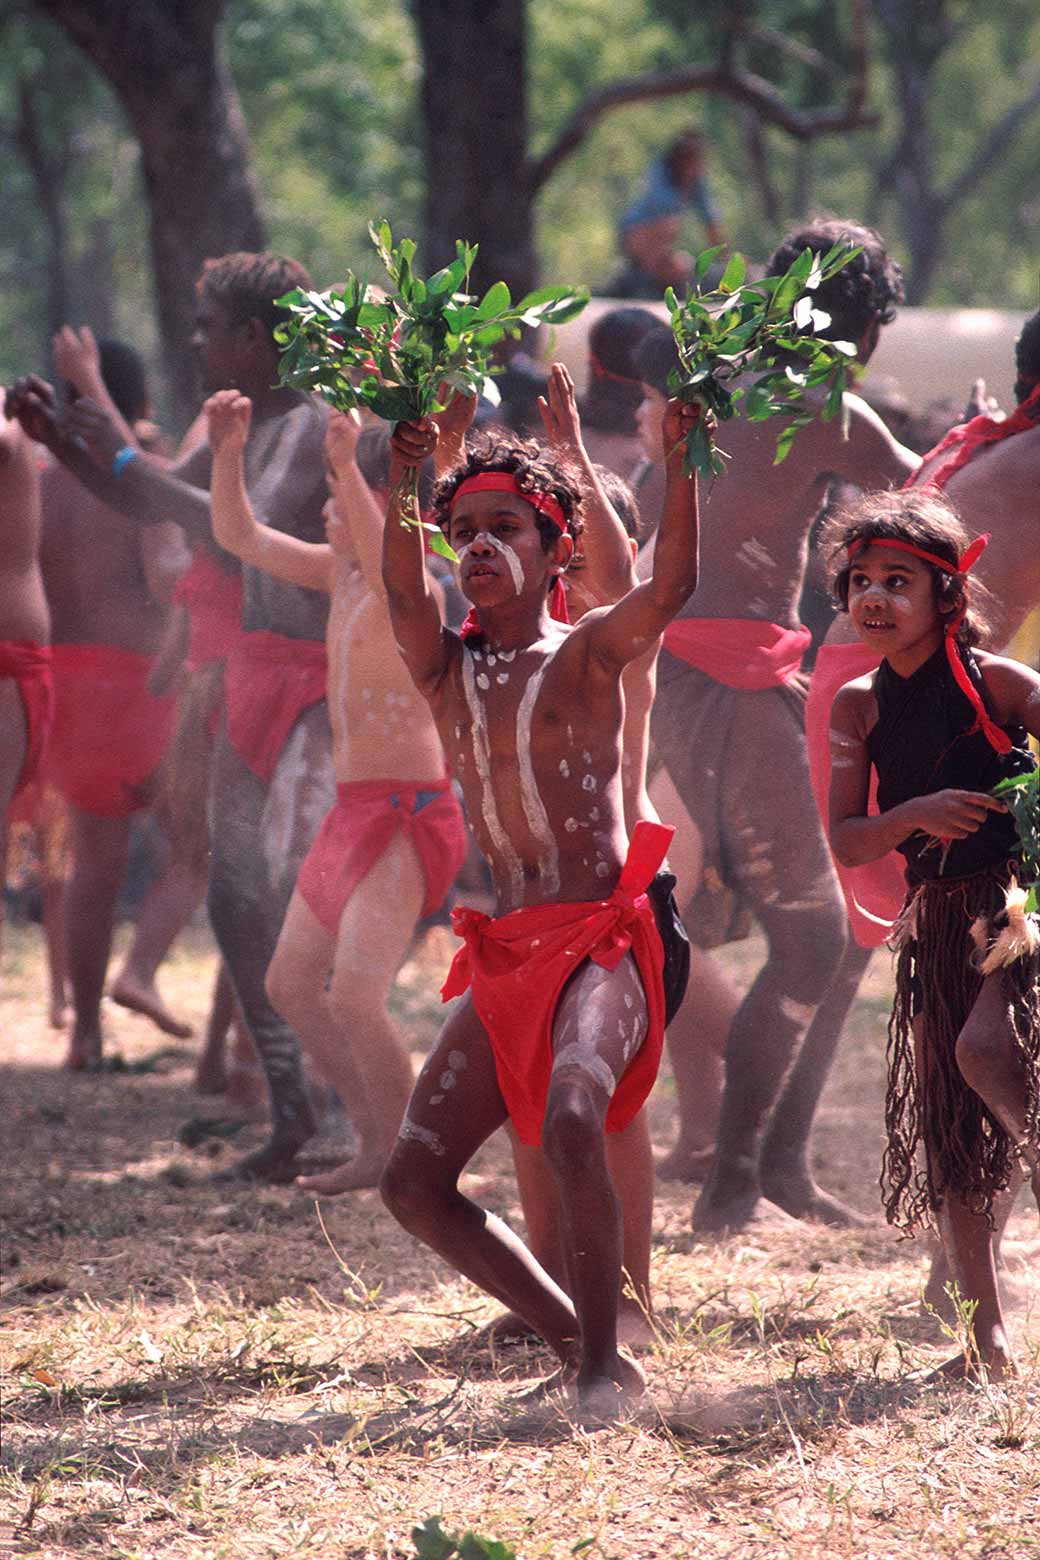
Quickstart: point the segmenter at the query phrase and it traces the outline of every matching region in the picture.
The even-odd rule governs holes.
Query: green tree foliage
[[[323,287],[366,265],[368,219],[386,211],[401,231],[420,231],[423,196],[418,96],[421,63],[408,0],[228,0],[224,36],[245,112],[272,245],[305,260]],[[813,207],[875,220],[898,255],[908,259],[903,213],[896,195],[901,127],[896,75],[900,43],[874,22],[871,100],[881,113],[880,127],[800,146],[778,129],[755,130],[745,110],[721,97],[703,95],[634,104],[605,115],[537,196],[538,242],[545,282],[577,277],[603,291],[618,268],[616,225],[652,158],[684,125],[699,123],[709,139],[709,175],[733,244],[754,260],[764,260],[784,227]],[[107,290],[113,327],[148,350],[155,338],[136,144],[111,94],[54,27],[25,18],[23,6],[15,20],[0,18],[0,132],[4,154],[5,221],[0,227],[0,376],[39,364],[48,326],[48,239],[37,188],[13,138],[20,81],[33,77],[47,137],[70,153],[64,183],[70,314],[106,327],[101,297]],[[607,80],[713,56],[738,9],[728,0],[529,0],[531,151],[538,156],[587,92]],[[927,0],[948,34],[928,79],[935,188],[949,189],[1000,116],[1024,96],[1040,50],[1040,14],[1030,0],[983,8],[962,0]],[[1034,117],[950,214],[944,228],[945,248],[928,292],[928,303],[1035,307],[1040,194]],[[835,80],[826,63],[847,65],[852,0],[760,0],[753,15],[761,36],[745,45],[744,62],[776,85],[790,102],[808,108],[835,99]],[[700,249],[704,236],[691,216],[687,247]]]

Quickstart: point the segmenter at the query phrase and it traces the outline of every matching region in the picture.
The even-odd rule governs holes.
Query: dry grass
[[[58,1071],[61,1043],[44,1028],[36,934],[16,931],[10,938],[4,1011],[7,1238],[2,1296],[5,1430],[0,1488],[0,1555],[351,1559],[413,1556],[410,1528],[432,1514],[513,1548],[519,1560],[570,1556],[747,1560],[881,1560],[1020,1560],[1040,1555],[1040,1319],[1037,1217],[1022,1204],[1010,1228],[1008,1284],[1022,1377],[1007,1388],[919,1387],[907,1378],[952,1348],[919,1306],[926,1254],[920,1244],[898,1243],[880,1222],[853,1234],[779,1225],[720,1245],[695,1243],[688,1229],[689,1191],[663,1184],[656,1210],[654,1276],[660,1336],[647,1361],[655,1408],[634,1424],[591,1435],[573,1427],[559,1406],[518,1404],[518,1390],[552,1363],[540,1350],[490,1351],[478,1331],[496,1309],[394,1227],[371,1192],[323,1204],[333,1255],[309,1198],[293,1190],[229,1191],[208,1177],[243,1145],[221,1146],[215,1158],[178,1148],[177,1127],[201,1108],[190,1089],[192,1046],[168,1047],[143,1020],[112,1011],[109,1034],[129,1070],[87,1079]],[[816,1144],[824,1184],[866,1210],[875,1209],[886,972],[879,961],[858,1007],[823,1108]],[[163,975],[169,998],[202,1022],[212,957],[200,933]],[[419,1048],[428,1044],[438,1019],[434,985],[444,948],[406,970],[400,999]],[[474,1164],[469,1190],[497,1212],[518,1217],[504,1143],[494,1140]],[[672,1090],[664,1078],[655,1098],[655,1137],[671,1138]],[[738,975],[753,967],[756,949],[730,952]]]

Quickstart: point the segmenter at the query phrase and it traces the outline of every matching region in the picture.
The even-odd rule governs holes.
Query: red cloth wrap
[[[233,644],[225,668],[225,694],[229,741],[242,760],[265,784],[269,784],[292,728],[303,712],[326,696],[327,664],[325,642],[289,638],[266,630],[239,633]]]
[[[178,581],[174,593],[174,602],[185,607],[189,618],[189,645],[184,668],[190,673],[212,663],[226,661],[240,633],[243,589],[240,571],[230,572],[221,566],[212,553],[200,548],[194,551],[191,564]]]
[[[0,678],[12,678],[17,686],[26,720],[27,734],[26,754],[12,797],[12,801],[32,782],[40,768],[52,724],[54,701],[51,648],[31,641],[0,641]]]
[[[425,897],[420,916],[428,916],[442,904],[467,854],[467,837],[461,808],[447,777],[432,781],[396,781],[392,779],[339,783],[336,802],[326,816],[299,873],[295,887],[324,929],[335,936],[344,910],[356,888],[401,831],[411,843],[422,867],[425,883]],[[436,793],[427,801],[421,793]]]
[[[810,782],[824,832],[828,836],[831,769],[830,729],[832,704],[842,685],[876,670],[883,657],[861,641],[848,644],[820,646],[809,685],[805,716]],[[851,930],[858,945],[865,948],[879,947],[890,936],[906,895],[905,863],[898,853],[892,850],[873,862],[849,868],[833,860],[844,896]],[[877,815],[877,775],[872,768],[867,813]]]
[[[649,1094],[659,1069],[664,1030],[663,951],[652,908],[645,891],[662,862],[674,829],[642,820],[636,824],[617,886],[608,899],[591,902],[556,902],[524,907],[496,919],[464,906],[452,911],[453,927],[465,943],[455,956],[440,994],[445,1001],[471,988],[473,1005],[488,1034],[494,1056],[498,1083],[519,1139],[526,1144],[539,1144],[553,1061],[552,1028],[559,997],[568,979],[587,958],[611,971],[631,949],[645,990],[649,1018],[646,1039],[617,1085],[606,1115],[606,1131],[618,1132],[631,1122]]]
[[[669,624],[663,635],[663,645],[671,654],[728,687],[748,691],[763,690],[784,685],[798,672],[803,656],[811,641],[810,631],[803,627],[791,629],[758,619],[680,618]]]
[[[175,700],[172,694],[157,699],[147,690],[153,657],[113,646],[93,644],[57,644],[52,647],[55,697],[54,718],[45,763],[47,772],[69,803],[85,812],[100,816],[126,817],[149,803],[145,783],[153,776],[167,750],[174,726]]]
[[[920,484],[942,490],[956,472],[969,462],[978,449],[1040,425],[1040,385],[1039,383],[1009,417],[999,420],[984,414],[951,429],[936,446],[922,457],[921,467],[905,481],[904,488],[919,485],[919,473],[928,463],[942,455],[947,457],[936,471]]]

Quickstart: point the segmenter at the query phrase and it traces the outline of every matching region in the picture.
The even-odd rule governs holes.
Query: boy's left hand
[[[564,364],[554,363],[550,368],[546,397],[538,397],[538,405],[548,442],[553,449],[566,454],[577,455],[582,452],[581,422],[576,402],[575,385]]]

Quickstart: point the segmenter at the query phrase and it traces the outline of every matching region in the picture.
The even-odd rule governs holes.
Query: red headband
[[[566,520],[562,506],[550,493],[538,491],[527,491],[520,488],[514,474],[500,471],[487,471],[468,477],[460,483],[452,498],[452,505],[465,493],[484,491],[508,492],[522,499],[548,518],[562,534],[566,532]]]
[[[641,388],[641,381],[635,376],[625,375],[612,370],[603,365],[596,355],[590,350],[588,357],[589,364],[594,377],[598,379],[603,379],[621,384],[633,389]]]
[[[961,609],[946,618],[944,629],[946,655],[955,683],[975,710],[976,720],[971,732],[981,730],[996,752],[1007,755],[1012,749],[1012,744],[1006,733],[991,720],[976,687],[969,678],[958,651],[956,635],[967,613],[967,589],[966,585]],[[856,538],[847,546],[847,556],[850,561],[867,547],[872,545],[904,551],[918,557],[949,575],[966,574],[978,560],[990,541],[990,532],[976,537],[955,564],[904,539],[884,537]]]

